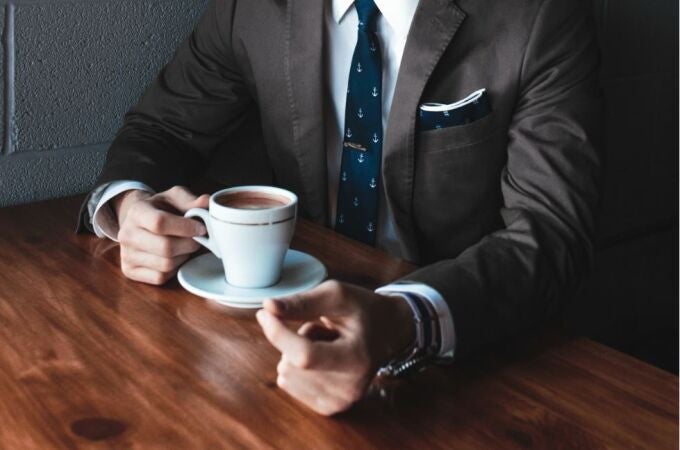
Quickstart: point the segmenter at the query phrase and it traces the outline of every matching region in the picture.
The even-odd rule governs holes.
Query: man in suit
[[[282,352],[277,383],[294,397],[324,415],[342,411],[362,396],[378,367],[390,375],[427,360],[458,358],[555,315],[578,289],[591,267],[594,210],[598,199],[600,98],[597,82],[598,52],[586,2],[556,0],[251,0],[214,0],[192,33],[127,117],[109,152],[101,178],[83,207],[82,225],[121,242],[122,271],[131,279],[154,284],[164,284],[198,246],[191,238],[206,233],[202,224],[180,216],[191,207],[207,207],[207,199],[182,188],[210,167],[226,173],[240,170],[237,165],[222,164],[216,147],[244,158],[262,148],[274,183],[298,194],[301,215],[363,242],[419,264],[421,269],[376,292],[332,280],[302,295],[267,301],[257,317],[269,341]],[[305,321],[297,333],[285,326],[289,318]],[[467,102],[451,103],[477,91]]]

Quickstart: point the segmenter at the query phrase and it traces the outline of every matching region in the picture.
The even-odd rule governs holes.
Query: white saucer
[[[294,250],[288,250],[285,258],[280,281],[275,285],[264,288],[239,288],[228,284],[225,279],[222,262],[211,253],[204,254],[190,260],[181,267],[178,273],[178,281],[187,291],[229,307],[247,309],[261,309],[263,299],[285,296],[308,290],[314,287],[326,278],[327,274],[326,268],[319,260],[308,254]]]

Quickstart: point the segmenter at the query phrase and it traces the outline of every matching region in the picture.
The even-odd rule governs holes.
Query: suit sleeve
[[[96,186],[119,179],[135,180],[145,184],[158,192],[178,184],[188,184],[203,169],[213,149],[240,126],[246,111],[254,104],[251,95],[241,76],[231,45],[232,33],[231,26],[236,0],[212,0],[193,31],[177,50],[171,61],[164,67],[136,105],[125,115],[124,122],[109,149],[103,170]]]
[[[520,94],[509,130],[506,166],[499,180],[503,197],[503,207],[500,212],[505,227],[487,236],[454,259],[441,261],[414,272],[405,280],[430,285],[444,296],[450,307],[456,326],[457,357],[472,353],[481,347],[512,336],[559,313],[567,301],[575,295],[591,270],[593,251],[594,217],[599,197],[600,158],[598,152],[602,130],[602,105],[598,80],[599,54],[592,22],[584,1],[545,0],[538,10],[525,49],[520,77]]]

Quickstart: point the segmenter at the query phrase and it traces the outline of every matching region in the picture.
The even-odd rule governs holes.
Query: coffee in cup
[[[215,198],[216,203],[222,206],[239,209],[244,209],[257,210],[266,209],[284,206],[290,203],[290,199],[286,197],[274,194],[255,191],[237,191],[235,192],[227,192]]]
[[[185,217],[198,217],[206,224],[209,236],[193,238],[207,248],[222,261],[227,282],[234,286],[246,288],[263,288],[277,283],[280,279],[283,262],[291,241],[296,221],[297,207],[297,196],[288,190],[267,186],[243,186],[221,190],[215,193],[210,198],[209,209],[195,208],[186,212]]]

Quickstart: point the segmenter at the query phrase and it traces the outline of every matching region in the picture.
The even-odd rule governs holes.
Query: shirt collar
[[[374,0],[382,15],[396,33],[406,39],[416,8],[420,0]],[[331,0],[332,6],[332,14],[334,19],[338,24],[342,21],[348,11],[354,5],[354,0]]]

